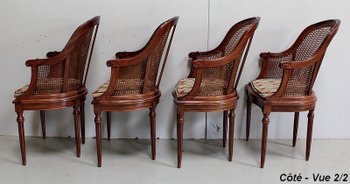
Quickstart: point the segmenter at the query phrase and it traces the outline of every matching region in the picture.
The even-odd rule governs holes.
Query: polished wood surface
[[[177,107],[177,127],[178,149],[178,158],[177,167],[180,168],[182,160],[183,140],[183,129],[185,121],[184,116],[185,112],[223,112],[223,147],[226,146],[227,133],[226,133],[228,118],[229,120],[229,124],[228,128],[229,134],[229,149],[228,160],[231,161],[233,156],[234,121],[235,115],[234,111],[239,97],[236,91],[236,87],[238,83],[254,33],[259,23],[260,18],[254,17],[239,22],[230,28],[230,29],[221,43],[213,50],[205,52],[190,52],[189,57],[192,61],[192,66],[188,78],[195,78],[195,81],[191,91],[183,97],[177,97],[175,91],[173,94],[175,103]],[[221,81],[224,87],[218,87],[216,83],[205,83],[208,81],[214,80]],[[213,89],[222,89],[214,92]]]
[[[148,42],[142,49],[132,52],[120,52],[116,53],[116,59],[107,61],[107,66],[111,67],[111,73],[108,88],[99,96],[94,97],[92,103],[94,107],[96,132],[97,155],[98,167],[102,167],[102,130],[101,126],[102,120],[101,114],[106,111],[107,115],[107,123],[108,141],[111,137],[111,112],[116,111],[132,111],[145,109],[149,109],[151,145],[152,160],[156,159],[156,108],[161,95],[159,88],[160,83],[164,70],[168,54],[171,44],[174,32],[176,28],[178,17],[173,17],[163,23],[157,28]],[[158,72],[159,67],[161,70]]]
[[[23,111],[28,110],[36,110],[40,111],[43,138],[46,139],[45,120],[45,111],[73,107],[75,133],[76,153],[77,157],[80,157],[80,125],[82,128],[82,135],[85,135],[84,130],[84,103],[87,90],[85,86],[88,68],[90,62],[96,35],[98,28],[100,17],[98,16],[91,19],[80,26],[75,31],[64,48],[61,52],[47,52],[47,59],[35,59],[26,61],[26,66],[30,67],[32,73],[29,88],[23,94],[16,96],[14,102],[18,125],[19,139],[22,157],[22,164],[26,166],[26,152],[25,147],[24,124]],[[83,136],[83,141],[85,140]]]
[[[312,88],[318,73],[319,69],[327,48],[339,28],[340,20],[327,20],[312,25],[306,28],[299,36],[292,46],[285,51],[278,53],[264,53],[260,54],[262,65],[261,71],[257,79],[278,79],[282,81],[276,93],[269,97],[263,97],[253,89],[251,83],[246,85],[247,107],[246,140],[249,140],[251,108],[251,104],[254,103],[262,109],[263,116],[262,123],[261,161],[260,168],[264,168],[268,134],[269,116],[272,112],[294,112],[293,143],[293,148],[296,144],[299,121],[299,112],[305,111],[309,111],[308,118],[306,156],[306,160],[309,160],[312,137],[313,121],[315,105],[317,98]]]

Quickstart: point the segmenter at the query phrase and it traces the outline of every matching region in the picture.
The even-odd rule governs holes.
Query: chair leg
[[[102,122],[101,113],[99,112],[95,112],[95,119],[96,135],[96,141],[97,151],[97,155],[98,167],[101,167],[102,165],[102,143],[101,126],[101,120]]]
[[[80,149],[81,151],[80,136],[80,126],[79,117],[80,111],[79,113],[79,108],[75,106],[74,109],[73,113],[74,119],[75,138],[76,150],[76,154],[79,159],[81,155]]]
[[[110,141],[111,137],[111,112],[106,112],[106,115],[107,119],[106,117],[107,121],[107,140]]]
[[[45,111],[41,110],[40,111],[40,115],[41,123],[42,133],[43,139],[46,139],[46,130],[45,115]]]
[[[263,127],[262,131],[262,135],[261,152],[261,160],[260,167],[263,168],[264,168],[266,152],[267,142],[268,132],[269,116],[270,113],[264,113],[264,116],[262,120]]]
[[[298,132],[299,116],[299,112],[295,112],[294,116],[294,120],[293,135],[293,147],[297,146],[296,145],[297,138]]]
[[[18,111],[17,114],[18,131],[19,135],[20,149],[21,150],[22,162],[23,165],[26,165],[26,148],[25,143],[24,126],[24,122],[23,111]]]
[[[150,114],[149,112],[150,122],[150,132],[151,142],[151,146],[152,160],[155,160],[156,156],[156,116],[155,107],[151,107],[153,108],[150,108]]]
[[[223,145],[224,149],[226,147],[227,133],[227,127],[228,115],[228,111],[224,111],[223,114]]]
[[[311,147],[312,139],[313,125],[314,113],[314,109],[313,109],[309,111],[308,116],[308,120],[307,135],[306,152],[306,160],[308,161],[310,157]]]
[[[247,103],[247,109],[246,122],[247,120],[246,125],[246,141],[248,141],[250,136],[250,128],[251,118],[251,114],[252,102],[250,98],[248,96]]]
[[[85,106],[84,108],[85,104],[84,102],[81,102],[80,111],[81,130],[82,144],[85,144]]]
[[[229,128],[229,161],[232,161],[233,154],[233,150],[234,134],[234,121],[235,115],[234,110],[230,110]]]
[[[183,143],[183,134],[184,118],[184,112],[182,110],[178,109],[177,112],[177,131],[178,151],[178,162],[177,167],[180,168],[181,166],[182,157]]]

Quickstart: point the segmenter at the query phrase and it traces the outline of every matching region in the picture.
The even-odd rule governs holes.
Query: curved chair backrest
[[[311,64],[307,67],[293,70],[287,87],[284,94],[286,96],[299,96],[308,95],[312,93],[312,88],[318,73],[321,64],[327,48],[333,38],[337,32],[340,24],[340,21],[336,19],[332,20],[328,20],[324,21],[308,26],[300,35],[290,49],[288,49],[289,56],[290,62],[307,61]]]
[[[82,81],[83,85],[85,85],[92,54],[93,49],[95,41],[96,35],[98,28],[100,19],[99,15],[89,20],[84,23],[77,28],[72,35],[62,52],[69,49],[71,50],[71,57],[72,63],[70,63],[70,68],[71,74],[75,74],[74,78],[76,78]]]
[[[178,17],[174,17],[159,25],[155,31],[146,45],[141,49],[138,57],[143,57],[143,62],[130,66],[124,67],[118,71],[118,78],[116,87],[114,91],[113,90],[113,95],[119,95],[142,94],[152,92],[158,89],[162,76],[171,44],[174,32],[178,21]],[[131,78],[133,82],[130,83]],[[125,82],[127,79],[129,82]]]
[[[207,68],[203,70],[202,77],[212,79],[207,84],[203,84],[203,86],[207,86],[209,88],[203,87],[199,90],[198,96],[212,96],[228,94],[233,92],[237,86],[239,81],[242,70],[244,66],[245,62],[252,39],[255,31],[258,26],[260,19],[259,17],[253,17],[241,21],[237,23],[231,27],[226,35],[223,40],[215,50],[215,56],[211,56],[210,59],[216,59],[220,59],[226,63],[226,64],[219,67]],[[201,81],[205,83],[205,80]],[[216,81],[214,85],[213,81]]]
[[[149,56],[146,70],[145,81],[143,92],[147,92],[152,91],[159,88],[159,86],[165,66],[168,54],[171,44],[174,32],[176,28],[178,17],[173,17],[160,25],[156,30],[152,36],[148,45],[147,43],[146,50],[148,47],[153,50],[152,54]],[[161,68],[160,72],[158,72],[160,65]]]
[[[85,85],[89,66],[91,59],[93,49],[100,18],[98,15],[78,27],[72,35],[64,48],[58,55],[53,57],[61,57],[66,58],[54,65],[42,65],[38,67],[38,80],[36,90],[33,92],[36,94],[48,94],[63,93],[78,90]]]

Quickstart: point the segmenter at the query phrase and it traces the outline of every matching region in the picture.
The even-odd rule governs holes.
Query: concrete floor
[[[110,142],[103,140],[103,165],[101,169],[97,167],[95,144],[95,139],[87,139],[86,144],[82,146],[82,156],[79,160],[75,155],[74,138],[48,138],[44,141],[40,138],[27,138],[27,166],[21,166],[18,138],[9,136],[0,136],[0,184],[26,183],[75,184],[118,183],[122,184],[135,183],[159,183],[164,184],[175,183],[180,184],[189,183],[194,184],[235,183],[239,184],[250,183],[269,183],[282,183],[279,176],[284,173],[300,174],[310,179],[298,183],[317,183],[312,180],[312,174],[317,173],[330,175],[333,181],[335,174],[350,173],[350,140],[314,140],[312,150],[310,162],[304,161],[305,140],[299,140],[295,149],[291,147],[291,140],[269,140],[265,168],[259,169],[260,155],[260,140],[252,140],[248,142],[241,140],[235,140],[234,151],[234,157],[232,162],[227,162],[227,150],[221,147],[221,140],[184,140],[183,164],[181,169],[176,169],[176,140],[157,140],[157,158],[153,162],[150,157],[150,148],[148,140],[123,140],[115,139]]]

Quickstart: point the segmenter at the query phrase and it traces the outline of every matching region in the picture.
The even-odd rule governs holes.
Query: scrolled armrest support
[[[61,52],[57,51],[51,51],[47,53],[46,56],[46,57],[50,58],[55,56],[59,54]]]

